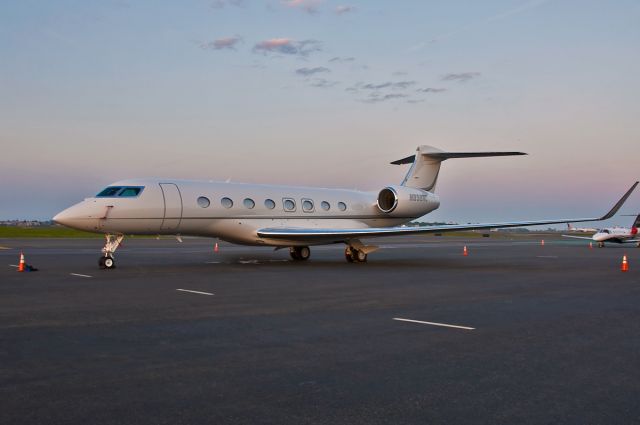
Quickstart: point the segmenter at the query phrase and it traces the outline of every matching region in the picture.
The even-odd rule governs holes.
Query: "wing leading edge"
[[[382,228],[334,229],[328,228],[324,229],[296,228],[264,228],[257,231],[258,237],[275,239],[340,242],[354,238],[377,237],[416,234],[441,233],[446,232],[495,228],[504,228],[551,224],[597,221],[606,220],[614,216],[634,190],[639,182],[635,182],[632,186],[608,212],[601,217],[583,218],[575,218],[529,221],[451,225],[419,227],[394,227]]]

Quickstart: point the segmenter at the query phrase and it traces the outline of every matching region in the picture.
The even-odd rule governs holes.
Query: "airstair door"
[[[164,199],[164,218],[161,226],[161,230],[166,231],[177,231],[179,228],[182,216],[182,212],[183,208],[181,194],[176,184],[170,183],[160,183]]]

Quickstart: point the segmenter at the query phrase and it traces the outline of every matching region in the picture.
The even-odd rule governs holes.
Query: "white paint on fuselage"
[[[592,239],[597,242],[604,242],[610,240],[620,240],[631,239],[635,236],[637,236],[632,233],[632,229],[620,227],[613,227],[615,228],[610,228],[599,230],[592,236]]]
[[[174,234],[216,237],[235,243],[255,245],[289,246],[300,245],[300,242],[259,238],[256,233],[261,228],[347,229],[397,226],[439,208],[439,200],[436,194],[424,192],[427,196],[419,203],[411,203],[413,213],[409,216],[404,213],[383,213],[377,206],[378,191],[373,192],[339,189],[196,181],[164,179],[133,179],[116,182],[109,186],[141,186],[145,188],[138,197],[96,197],[88,198],[57,215],[54,220],[69,227],[100,233],[146,234]],[[160,184],[177,184],[182,208],[175,205],[165,205],[166,199]],[[283,207],[284,199],[293,199],[296,205],[295,211],[285,211]],[[314,207],[312,211],[304,211],[302,204],[304,199],[313,200]],[[199,197],[209,198],[210,205],[204,209],[196,202]],[[224,196],[233,200],[233,208],[225,208],[220,202]],[[249,209],[243,204],[247,197],[255,202],[255,208]],[[273,209],[265,207],[265,199],[272,199],[277,206]],[[320,206],[324,200],[331,205],[327,212]],[[337,207],[340,201],[348,207],[344,212]],[[164,228],[170,219],[171,229]]]

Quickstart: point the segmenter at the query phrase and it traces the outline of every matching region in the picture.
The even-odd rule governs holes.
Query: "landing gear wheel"
[[[291,247],[290,250],[290,255],[293,260],[299,261],[303,261],[307,260],[310,256],[310,248],[306,246],[302,246],[300,247]]]
[[[352,251],[350,247],[346,247],[348,248],[345,248],[345,257],[348,263],[353,263],[354,261],[352,254]]]
[[[99,265],[101,269],[111,269],[115,268],[115,261],[113,257],[111,256],[101,256],[99,260]]]
[[[598,242],[598,247],[600,248],[604,248],[605,246],[604,242]]]
[[[367,260],[367,254],[363,251],[355,249],[356,248],[347,247],[345,250],[345,256],[346,260],[350,263],[359,263],[366,262]]]
[[[355,253],[356,258],[357,262],[366,262],[367,260],[367,254],[363,251],[359,250],[356,250]]]

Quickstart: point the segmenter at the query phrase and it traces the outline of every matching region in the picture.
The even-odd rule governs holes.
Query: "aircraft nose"
[[[90,227],[90,216],[87,212],[86,207],[82,202],[72,206],[56,214],[52,219],[54,222],[71,228],[82,230],[88,230]]]
[[[64,226],[73,227],[73,224],[77,221],[78,217],[74,215],[71,208],[67,208],[54,216],[52,220],[56,223]]]

